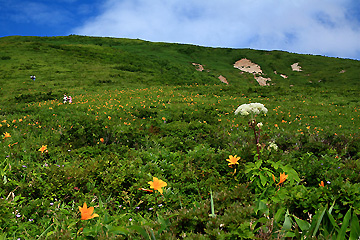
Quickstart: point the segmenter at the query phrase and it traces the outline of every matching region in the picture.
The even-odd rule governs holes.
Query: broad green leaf
[[[126,228],[118,226],[114,227],[112,226],[108,226],[108,230],[110,234],[111,233],[118,235],[116,234],[127,235],[128,235],[129,231]]]
[[[292,238],[296,236],[295,233],[289,232],[288,231],[285,235],[285,237],[289,237]]]
[[[356,240],[360,238],[360,230],[359,221],[357,216],[354,211],[351,221],[350,236],[349,240]]]
[[[287,166],[282,167],[283,171],[285,171],[289,177],[289,179],[293,180],[297,182],[300,182],[301,181],[298,175],[298,173],[289,165],[285,165]]]
[[[337,240],[341,240],[345,239],[346,235],[346,232],[347,228],[349,225],[350,220],[351,216],[351,209],[349,209],[345,215],[343,221],[340,231],[339,230]]]
[[[143,238],[147,240],[151,240],[150,236],[149,235],[143,227],[137,225],[133,225],[128,228],[130,228],[138,232]]]
[[[260,178],[262,186],[266,186],[265,185],[267,182],[267,177],[262,174],[258,175],[260,176]]]
[[[338,226],[335,220],[331,214],[330,214],[328,210],[326,213],[327,219],[326,224],[324,224],[324,227],[329,234],[329,235],[336,229],[338,229]]]
[[[325,206],[322,211],[321,209],[316,215],[319,215],[315,217],[314,215],[314,219],[317,219],[315,220],[317,221],[313,221],[310,228],[313,229],[314,229],[312,235],[313,236],[315,236],[318,230],[323,219],[323,217],[326,211],[326,210]]]
[[[289,231],[291,230],[292,225],[291,218],[287,209],[285,216],[285,219],[283,225],[282,230]]]
[[[279,208],[274,217],[275,222],[280,222],[281,218],[284,214],[285,212],[285,208]]]
[[[89,236],[91,237],[95,237],[96,235],[96,229],[90,228],[84,228],[82,232],[83,235],[89,237]]]
[[[262,164],[262,160],[260,160],[256,162],[255,165],[257,169],[261,169],[260,168]]]
[[[309,230],[310,226],[311,226],[310,223],[309,223],[306,221],[298,218],[294,216],[293,216],[296,222],[301,230],[302,231],[304,232]]]
[[[263,200],[259,200],[256,205],[255,213],[257,214],[259,210],[262,214],[264,212],[268,212],[268,208],[265,201]]]
[[[0,236],[0,240],[6,240],[6,235],[8,234],[4,233],[1,235]]]

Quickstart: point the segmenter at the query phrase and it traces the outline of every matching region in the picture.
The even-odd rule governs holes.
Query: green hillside
[[[128,39],[88,37],[72,35],[65,37],[24,37],[16,36],[0,38],[0,160],[0,230],[4,239],[260,239],[274,239],[285,237],[301,239],[305,236],[320,239],[335,237],[342,239],[357,239],[359,235],[356,224],[360,210],[359,176],[360,170],[360,106],[359,102],[360,80],[360,61],[273,51],[203,47],[183,44],[159,43]],[[267,111],[246,116],[233,114],[241,104],[262,103]],[[246,58],[261,68],[262,74],[244,72],[233,66],[237,61]],[[87,220],[80,220],[79,208],[85,201],[88,206],[95,206],[95,213],[100,216]],[[149,183],[155,177],[168,184],[158,189]],[[271,78],[267,86],[260,86],[255,77]],[[72,95],[73,103],[63,103],[63,94]],[[291,66],[296,62],[302,71],[294,71]],[[226,78],[227,84],[219,80],[219,76]],[[198,71],[199,64],[203,67],[204,71]],[[34,74],[37,80],[29,79]]]

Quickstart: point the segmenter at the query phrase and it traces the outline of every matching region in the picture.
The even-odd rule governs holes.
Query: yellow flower
[[[47,150],[47,145],[42,145],[42,147],[37,151],[42,151],[40,152],[45,153],[43,152]]]
[[[167,183],[155,177],[153,177],[153,181],[149,181],[148,184],[150,184],[150,188],[154,188],[153,189],[158,191],[162,194],[163,193],[163,189],[162,188],[168,185],[167,184]]]
[[[240,161],[240,157],[237,157],[237,155],[233,156],[231,155],[230,154],[229,159],[225,159],[229,162],[228,164],[229,166],[237,164],[239,164],[238,161],[239,159]]]
[[[94,208],[95,207],[91,207],[87,208],[87,206],[86,202],[84,202],[83,207],[79,206],[79,210],[81,214],[81,220],[86,220],[91,219],[96,217],[100,217],[99,216],[98,214],[93,214]]]
[[[11,137],[10,133],[6,132],[5,131],[3,139],[5,139]]]

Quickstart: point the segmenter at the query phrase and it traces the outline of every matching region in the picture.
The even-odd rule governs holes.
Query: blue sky
[[[140,39],[157,42],[185,43],[213,47],[248,48],[268,50],[282,50],[290,52],[356,59],[360,61],[360,5],[359,0],[193,0],[73,0],[0,0],[0,37],[13,35],[32,36],[65,36],[71,34]]]

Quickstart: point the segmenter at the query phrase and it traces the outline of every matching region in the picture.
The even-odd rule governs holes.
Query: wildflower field
[[[0,182],[0,239],[358,239],[360,235],[359,219],[360,211],[360,61],[295,54],[277,51],[210,48],[187,45],[146,42],[139,40],[69,36],[65,37],[10,37],[0,38]],[[259,86],[253,75],[234,68],[233,63],[244,57],[260,65],[266,77],[272,78],[270,86]],[[301,72],[292,71],[290,65],[298,62],[302,68]],[[72,95],[72,104],[62,102],[63,94]],[[202,64],[206,71],[198,71],[192,63]],[[229,84],[220,81],[218,75],[225,76]],[[36,80],[29,79],[31,75],[36,75]],[[279,73],[286,74],[288,78],[281,77]]]

